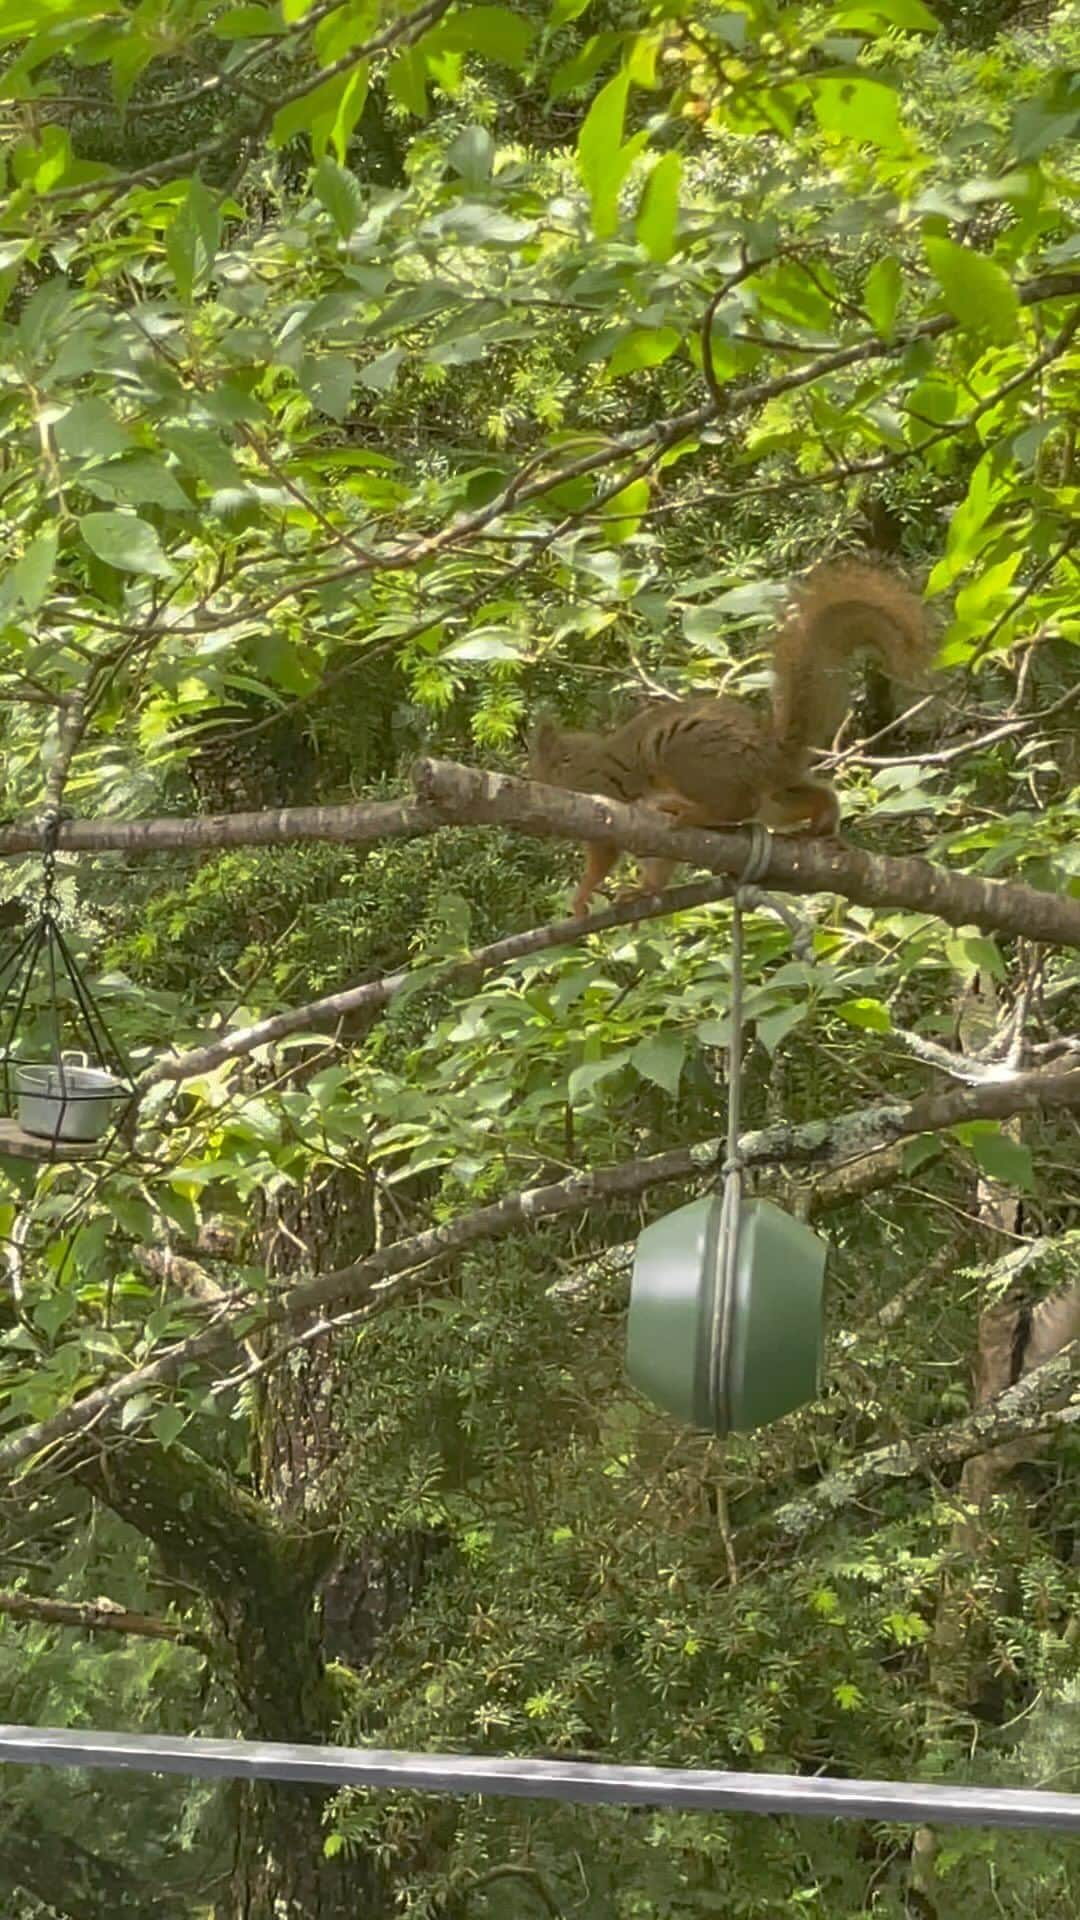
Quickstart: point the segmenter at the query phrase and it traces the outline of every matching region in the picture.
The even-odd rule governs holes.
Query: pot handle
[[[70,1050],[61,1050],[60,1059],[61,1064],[68,1063],[87,1069],[90,1065],[89,1055],[83,1050],[74,1049]]]

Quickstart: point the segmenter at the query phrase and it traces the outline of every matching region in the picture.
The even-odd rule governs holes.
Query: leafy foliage
[[[793,570],[875,543],[922,577],[942,636],[935,696],[899,716],[872,684],[837,752],[848,823],[870,848],[1077,895],[1077,24],[1073,13],[876,0],[870,5],[589,5],[155,6],[22,0],[2,26],[12,138],[0,228],[0,678],[5,818],[36,814],[58,764],[72,811],[128,817],[388,798],[419,749],[511,768],[538,707],[598,725],[650,692],[762,692],[767,632]],[[1062,1236],[1078,1222],[1069,1122],[968,1123],[875,1161],[867,1191],[815,1193],[833,1242],[830,1388],[818,1407],[727,1449],[672,1429],[630,1396],[620,1374],[626,1255],[642,1203],[624,1201],[406,1281],[418,1298],[235,1374],[166,1370],[101,1437],[93,1509],[51,1456],[7,1486],[7,1578],[33,1592],[182,1613],[213,1637],[200,1694],[195,1650],[132,1640],[120,1653],[20,1622],[0,1634],[7,1717],[185,1726],[297,1736],[1012,1783],[1074,1769],[1073,1437],[1025,1464],[1029,1504],[1001,1502],[975,1553],[956,1533],[955,1481],[898,1480],[794,1556],[777,1554],[770,1508],[879,1439],[932,1432],[963,1415],[968,1351],[984,1338],[1004,1190],[1023,1204],[1005,1232]],[[131,1150],[102,1165],[4,1166],[0,1214],[11,1284],[0,1335],[0,1416],[13,1434],[161,1354],[230,1289],[255,1313],[297,1269],[328,1268],[525,1186],[720,1134],[731,996],[726,907],[704,906],[448,978],[468,950],[559,914],[569,856],[501,834],[459,831],[365,848],[60,860],[64,921],[135,1067],[377,973],[410,970],[384,1011],[243,1052],[146,1095]],[[894,1830],[456,1804],[346,1796],[306,1834],[307,1864],[368,1861],[386,1878],[364,1909],[413,1915],[900,1915],[912,1888],[908,1837]],[[918,1094],[952,1048],[992,1075],[1021,1043],[1066,1058],[1078,1008],[1072,960],[902,911],[811,900],[800,932],[763,910],[747,929],[748,1122],[802,1121]],[[1076,1909],[1075,1870],[1064,1847],[976,1834],[940,1840],[936,1898],[1053,1920]],[[220,1915],[355,1911],[357,1886],[269,1885],[252,1826],[228,1846],[194,1794],[175,1819],[191,1858],[177,1899],[214,1898]],[[129,1864],[136,1891],[158,1887],[166,1791],[147,1783],[128,1834],[111,1790],[52,1794],[31,1778],[11,1814]],[[266,1541],[223,1606],[217,1581],[236,1509],[183,1487],[187,1449],[239,1496]],[[281,1522],[301,1508],[316,1542],[289,1681],[267,1652],[275,1597],[303,1586],[308,1549]],[[328,1539],[377,1625],[343,1634],[332,1722],[323,1686],[335,1604]],[[22,1868],[8,1891],[13,1920],[38,1920],[52,1896]],[[404,1541],[431,1537],[438,1565],[410,1585]],[[22,1039],[44,1043],[40,985]]]

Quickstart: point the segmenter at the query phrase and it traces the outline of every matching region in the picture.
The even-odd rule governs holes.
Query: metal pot
[[[18,1125],[27,1134],[52,1140],[87,1142],[101,1138],[108,1128],[118,1098],[127,1092],[123,1082],[107,1071],[84,1064],[68,1064],[65,1059],[62,1071],[58,1063],[17,1065],[13,1068]]]
[[[627,1370],[638,1389],[686,1425],[720,1434],[749,1431],[772,1422],[817,1397],[822,1367],[825,1243],[806,1226],[766,1200],[744,1201],[739,1215],[737,1256],[731,1299],[727,1299],[720,1245],[722,1196],[718,1193],[703,1197],[651,1223],[638,1237],[633,1274],[627,1336]],[[726,1318],[731,1336],[717,1348],[717,1331]],[[717,1377],[718,1358],[727,1354],[723,1377]]]

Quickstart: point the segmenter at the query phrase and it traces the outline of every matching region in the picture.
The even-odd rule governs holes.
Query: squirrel
[[[529,777],[563,789],[601,795],[629,803],[644,800],[682,826],[719,827],[758,821],[767,826],[833,836],[839,827],[840,807],[834,787],[808,770],[812,750],[830,744],[847,708],[851,658],[864,650],[878,655],[893,678],[913,679],[927,662],[931,646],[921,601],[903,581],[866,562],[840,561],[817,566],[793,591],[790,609],[774,636],[772,712],[767,717],[739,698],[716,696],[652,704],[611,732],[565,731],[546,718],[538,722],[529,741]],[[587,844],[585,869],[572,906],[576,916],[585,913],[619,855],[609,840]],[[652,893],[665,886],[676,863],[668,859],[642,862],[642,893]]]

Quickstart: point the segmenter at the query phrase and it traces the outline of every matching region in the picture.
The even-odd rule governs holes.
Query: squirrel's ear
[[[528,741],[530,753],[541,757],[551,752],[557,745],[561,737],[560,729],[550,715],[541,713],[535,720],[530,732]]]

